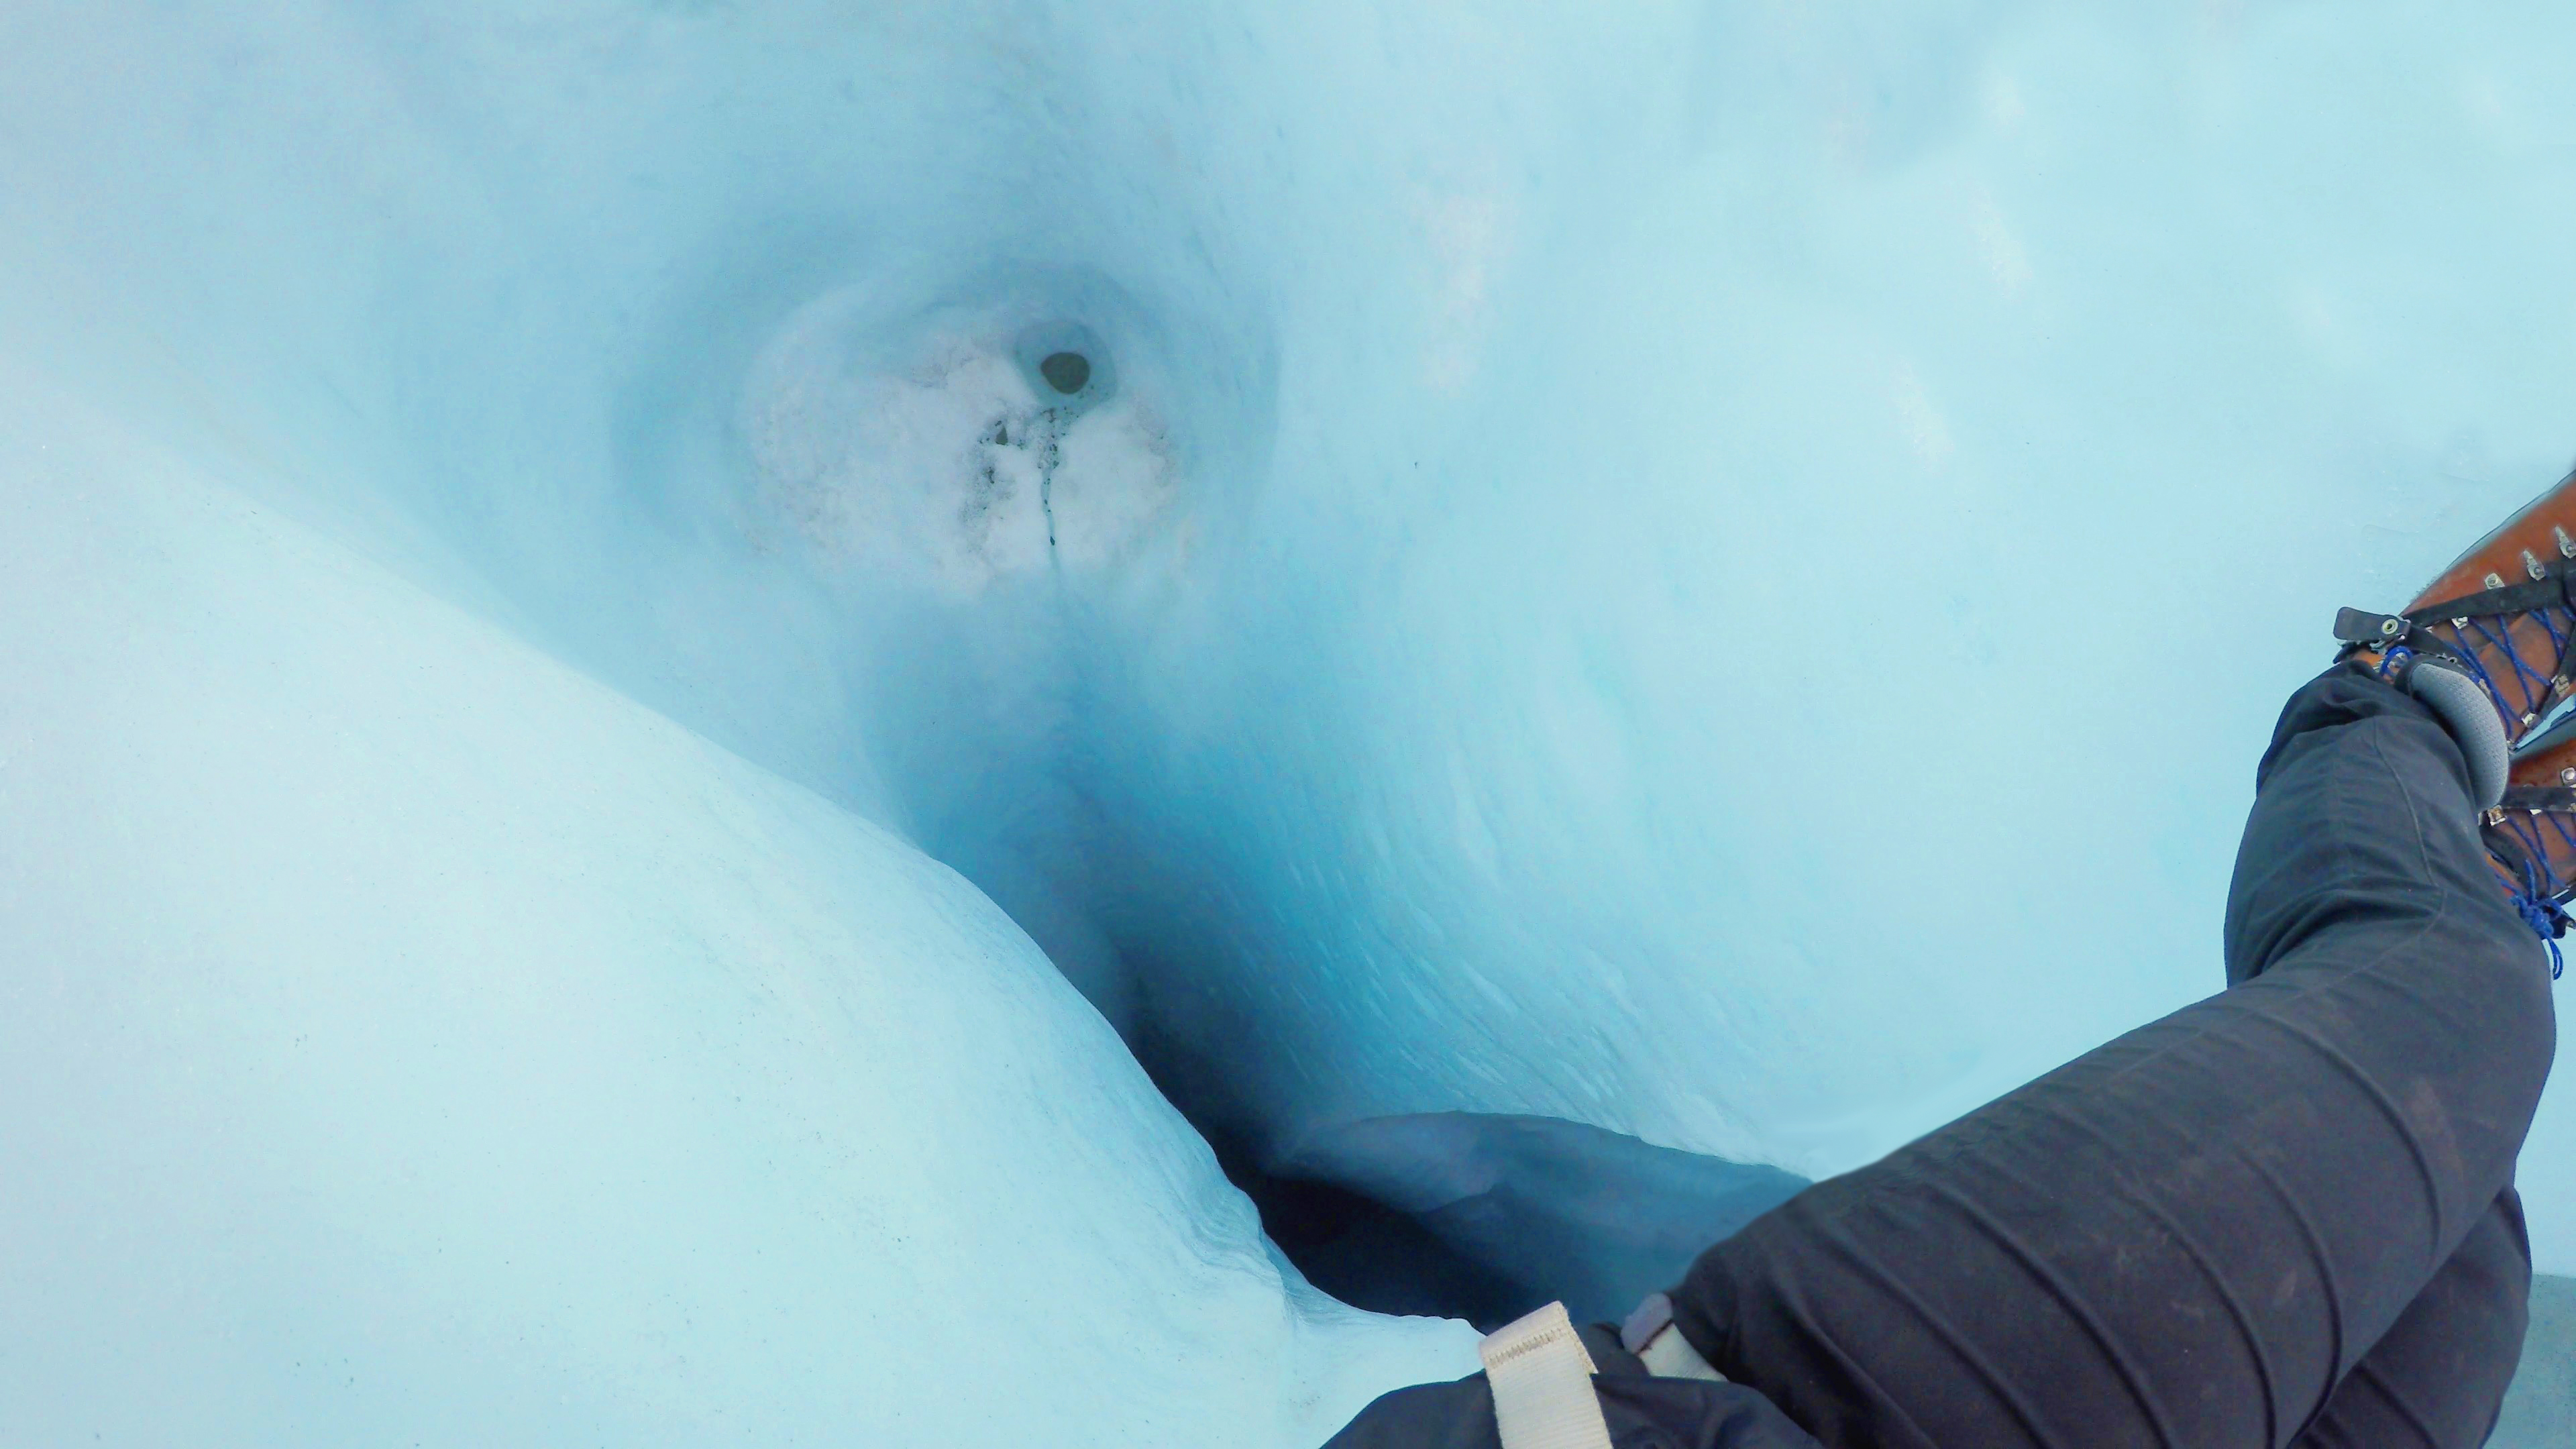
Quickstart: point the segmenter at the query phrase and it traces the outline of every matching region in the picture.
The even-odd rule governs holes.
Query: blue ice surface
[[[2323,662],[2334,606],[2391,607],[2576,453],[2574,20],[2558,6],[1814,4],[1248,7],[1188,1],[238,4],[22,4],[0,28],[0,1094],[0,1438],[102,1442],[729,1442],[1312,1443],[1375,1391],[1470,1365],[1467,1329],[1342,1311],[1277,1261],[1201,1137],[1265,1160],[1366,1119],[1459,1111],[1553,1117],[1809,1176],[1846,1169],[2218,983],[2219,905],[2258,750],[2280,697]],[[2541,1268],[2576,1271],[2576,1119],[2563,1086],[2545,1102],[2520,1171]],[[1116,368],[1097,405],[1054,408],[1014,349],[1044,328],[1087,328]]]

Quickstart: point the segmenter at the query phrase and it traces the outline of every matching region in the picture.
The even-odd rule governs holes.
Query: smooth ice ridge
[[[1376,1391],[1474,1366],[1466,1327],[1344,1310],[1285,1267],[1217,1168],[1316,1160],[1398,1113],[1530,1113],[1810,1175],[1845,1169],[2217,983],[2220,900],[2257,753],[2279,699],[2323,662],[2336,605],[2388,606],[2563,469],[2576,445],[2576,297],[2557,284],[2576,206],[2576,26],[2556,8],[1663,4],[1575,9],[975,0],[932,6],[473,0],[439,7],[100,3],[15,6],[0,22],[0,1103],[0,1441],[1313,1444]],[[2557,1088],[2521,1170],[2541,1267],[2576,1267],[2576,1128]],[[1071,339],[1101,371],[1057,398],[1039,365]]]
[[[5,770],[10,931],[0,1238],[17,1313],[0,1338],[0,1437],[14,1443],[497,1443],[1062,1442],[1065,1434],[1261,1444],[1319,1440],[1390,1373],[1455,1376],[1465,1330],[1432,1320],[1369,1320],[1281,1276],[1245,1204],[1099,1021],[1005,917],[963,880],[883,830],[746,761],[38,390],[0,411],[38,450],[19,457],[0,549],[8,679],[44,679],[52,708],[9,710]],[[957,1392],[969,1375],[1025,1392]]]

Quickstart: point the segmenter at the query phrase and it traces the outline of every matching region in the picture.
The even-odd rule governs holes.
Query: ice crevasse
[[[1306,1286],[1217,1167],[1371,1115],[1452,1110],[1546,1114],[1812,1175],[1846,1169],[2217,983],[2218,911],[2256,756],[2279,698],[2323,661],[2334,606],[2390,607],[2576,455],[2574,23],[2551,7],[1798,5],[499,3],[38,3],[0,14],[0,1298],[0,1441],[1311,1445],[1383,1389],[1473,1369],[1467,1326],[1358,1313]],[[2576,1270],[2576,1119],[2547,1100],[2520,1174],[2542,1269]]]

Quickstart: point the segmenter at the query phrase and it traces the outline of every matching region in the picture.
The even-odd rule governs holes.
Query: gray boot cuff
[[[2463,672],[2434,659],[2419,655],[2400,677],[2401,686],[2434,712],[2460,747],[2468,764],[2473,799],[2480,810],[2492,809],[2500,800],[2507,780],[2509,753],[2502,723],[2485,689]]]

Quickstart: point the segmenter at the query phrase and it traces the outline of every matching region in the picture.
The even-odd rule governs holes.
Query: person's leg
[[[2509,1185],[2391,1327],[2343,1378],[2297,1444],[2302,1449],[2394,1449],[2400,1446],[2471,1449],[2486,1442],[2517,1364],[2527,1317],[2531,1264],[2520,1199]],[[2241,869],[2231,913],[2227,969],[2231,987],[2250,979],[2268,964],[2251,930],[2257,918]]]
[[[2508,1187],[2391,1329],[2339,1383],[2317,1420],[2295,1441],[2298,1449],[2472,1449],[2484,1444],[2495,1427],[2524,1342],[2531,1277],[2530,1254],[2519,1197]]]
[[[1818,1184],[1703,1255],[1674,1295],[1678,1327],[1723,1374],[1761,1390],[1829,1446],[2282,1446],[2307,1426],[2367,1349],[2380,1342],[2504,1191],[2555,1047],[2549,974],[2539,945],[2504,899],[2478,839],[2463,754],[2416,699],[2350,670],[2336,670],[2294,696],[2262,766],[2228,914],[2230,989],[2121,1038],[1864,1169]]]

